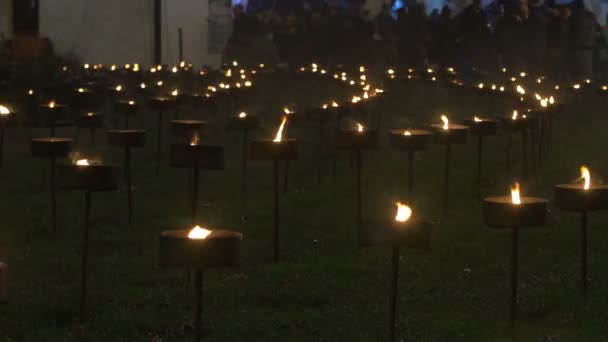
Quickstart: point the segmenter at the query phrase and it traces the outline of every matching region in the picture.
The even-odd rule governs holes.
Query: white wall
[[[2,34],[6,38],[12,37],[12,4],[11,0],[0,0],[0,37]]]
[[[64,55],[74,55],[84,63],[123,64],[136,62],[148,65],[153,62],[153,0],[40,0],[40,31],[42,36],[49,37],[58,53]],[[184,53],[186,60],[196,65],[219,63],[220,56],[216,54],[208,54],[207,48],[209,25],[207,21],[209,13],[208,0],[163,0],[162,4],[163,14],[162,18],[163,62],[169,64],[177,63],[179,58],[177,29],[182,26],[184,35]]]

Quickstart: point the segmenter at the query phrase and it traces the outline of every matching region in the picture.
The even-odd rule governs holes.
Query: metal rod
[[[284,175],[283,184],[283,193],[286,194],[288,190],[289,169],[289,161],[287,160],[288,161],[284,161]]]
[[[389,300],[389,340],[390,342],[394,341],[395,331],[396,312],[397,306],[397,295],[399,283],[399,265],[400,251],[398,247],[393,247],[392,253],[391,274],[391,288]]]
[[[482,162],[483,140],[483,135],[479,133],[477,140],[477,181],[478,197],[481,197],[482,171]]]
[[[445,165],[444,182],[444,188],[443,205],[442,210],[443,208],[443,215],[447,214],[448,206],[449,190],[450,160],[450,148],[451,144],[447,143],[449,144],[446,144]]]
[[[518,235],[519,228],[515,226],[512,230],[512,251],[511,274],[511,322],[514,323],[516,319],[517,313],[517,295],[518,273],[518,246],[519,242]]]
[[[193,226],[196,223],[198,202],[199,188],[199,171],[198,167],[192,168],[193,172],[193,178],[192,199],[191,216]]]
[[[510,171],[511,163],[511,153],[512,139],[512,135],[510,131],[509,131],[507,135],[507,150],[506,165],[506,169],[508,173]]]
[[[248,144],[247,146],[248,138],[248,129],[243,129],[242,135],[243,139],[242,162],[242,202],[244,205],[247,201],[247,191],[248,187],[247,170]]]
[[[195,289],[196,297],[194,317],[194,324],[195,328],[194,341],[199,342],[202,340],[202,302],[203,280],[203,272],[200,268],[195,271]]]
[[[125,164],[125,175],[127,188],[128,202],[128,224],[132,226],[133,209],[132,188],[131,165],[131,153],[130,148],[126,147],[124,148]]]
[[[53,235],[55,238],[57,234],[57,228],[56,205],[56,157],[52,156],[50,159],[51,177],[50,175],[51,198],[51,224]]]
[[[408,154],[408,198],[411,202],[411,199],[413,191],[413,180],[414,174],[413,176],[414,158],[414,151],[409,149]]]
[[[274,254],[275,262],[279,262],[279,208],[279,161],[274,159],[273,164],[274,188]]]
[[[356,148],[355,152],[356,174],[356,217],[357,235],[362,231],[362,193],[361,176],[362,170],[361,150]]]
[[[581,282],[583,297],[586,301],[587,297],[588,282],[587,271],[588,269],[587,256],[588,247],[587,244],[588,239],[587,234],[587,212],[582,210],[581,215],[581,278],[582,282]]]
[[[3,162],[3,157],[4,141],[5,131],[4,127],[1,127],[0,130],[0,169],[2,168]]]
[[[80,299],[80,323],[84,323],[85,298],[86,296],[87,271],[88,253],[88,238],[90,221],[91,199],[91,190],[87,189],[85,192],[85,206],[84,221],[83,242],[82,259]]]
[[[324,141],[324,127],[323,122],[319,122],[319,142],[318,146],[317,165],[317,184],[321,186],[322,172],[323,153]]]
[[[158,177],[160,170],[161,148],[162,140],[162,119],[163,111],[159,109],[158,113],[157,130],[157,138],[156,159],[156,174]]]
[[[527,133],[527,129],[524,129],[523,132],[523,145],[522,143],[523,149],[523,179],[527,179],[528,172],[527,165],[528,160],[527,147],[527,139],[528,135]]]

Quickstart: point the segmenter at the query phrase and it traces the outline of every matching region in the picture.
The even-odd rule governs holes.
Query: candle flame
[[[520,85],[517,85],[516,90],[516,91],[522,95],[525,95],[526,93],[525,89]]]
[[[284,107],[283,110],[284,114],[289,115],[289,114],[293,114],[294,112],[289,109],[288,107]]]
[[[535,97],[536,99],[540,101],[541,99],[542,101],[542,97],[537,93],[536,92]]]
[[[55,108],[56,104],[57,103],[53,100],[51,100],[48,104],[49,108]]]
[[[359,123],[357,123],[357,131],[359,132],[363,132],[364,130],[364,126]]]
[[[511,193],[512,203],[517,205],[521,204],[520,193],[520,185],[517,181],[511,188]]]
[[[146,87],[146,85],[143,81],[140,85],[141,90],[142,89],[145,89]]]
[[[28,95],[33,95],[34,94],[34,90],[32,89],[31,88],[28,92]]]
[[[119,86],[116,86],[115,90],[118,92],[120,92],[122,89],[122,85],[117,85]]]
[[[247,117],[247,113],[246,112],[242,112],[239,114],[239,118],[245,118]]]
[[[484,87],[484,83],[479,83],[478,86],[479,89],[483,89]]]
[[[0,105],[0,115],[6,115],[10,114],[10,110],[6,107],[2,105]]]
[[[85,92],[84,88],[78,88],[77,92],[78,91],[80,93],[84,93]]]
[[[199,143],[199,134],[197,133],[195,133],[191,140],[190,145],[191,146],[197,146]]]
[[[397,213],[395,219],[395,220],[399,222],[405,222],[411,217],[412,213],[412,211],[410,207],[399,202],[396,202],[397,209]]]
[[[338,103],[332,100],[332,104],[331,102],[332,107],[337,108],[335,107],[339,107]]]
[[[478,123],[483,121],[483,120],[476,116],[474,116],[474,122],[478,122]]]
[[[549,104],[553,105],[555,100],[554,101],[554,97],[552,96],[550,96],[549,100]]]
[[[174,96],[178,96],[179,93],[177,89],[176,89],[172,91],[171,95]]]
[[[518,116],[518,111],[516,110],[514,110],[511,118],[513,120],[517,120]]]
[[[135,101],[131,100],[129,102],[128,100],[128,105],[132,106],[135,105]]]
[[[546,108],[548,104],[548,99],[544,98],[546,99],[541,99],[540,101],[541,107]]]
[[[274,140],[272,141],[275,142],[281,142],[282,140],[282,135],[284,127],[287,121],[287,116],[284,116],[282,120],[281,124],[277,132]]]
[[[585,166],[584,165],[580,167],[581,177],[584,181],[583,187],[586,191],[587,190],[590,188],[591,182],[591,178],[589,169]]]
[[[76,161],[76,165],[79,166],[89,166],[90,164],[88,160],[89,159],[80,159]]]
[[[404,131],[403,135],[406,136],[411,136],[412,135],[410,131],[409,130],[405,130],[407,131]]]
[[[441,127],[445,130],[448,130],[449,128],[449,120],[446,115],[441,115],[441,119],[443,123],[443,127]]]
[[[195,239],[197,240],[202,239],[206,239],[211,233],[211,231],[201,227],[197,225],[190,230],[188,234],[188,238],[191,239]]]

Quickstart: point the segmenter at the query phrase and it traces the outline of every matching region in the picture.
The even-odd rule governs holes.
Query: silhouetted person
[[[459,22],[461,37],[462,51],[467,64],[471,64],[471,66],[484,66],[485,60],[489,46],[489,33],[488,22],[486,14],[481,7],[481,0],[473,0],[473,3],[463,10],[459,17]]]

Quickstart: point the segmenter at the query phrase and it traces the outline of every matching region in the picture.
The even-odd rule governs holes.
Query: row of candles
[[[186,230],[183,235],[185,239],[193,241],[202,241],[197,246],[201,249],[206,249],[207,243],[204,241],[210,241],[214,240],[216,230],[195,225],[191,228]],[[400,229],[407,230],[413,214],[412,208],[399,202],[397,204],[397,212],[395,216],[394,221]],[[288,116],[294,113],[287,108],[275,135],[271,143],[278,145],[284,144],[288,140],[284,138],[284,130],[288,120]],[[527,204],[527,197],[520,197],[518,185],[512,189],[511,199],[509,203],[513,208],[523,207]],[[86,159],[77,159],[72,162],[76,168],[83,170],[104,164]],[[355,96],[353,98],[352,103],[357,103],[371,96],[382,93],[381,89],[368,93],[370,89],[369,84],[364,85],[364,92],[361,97]],[[442,115],[440,128],[447,131],[457,126],[450,124],[447,116]],[[581,188],[581,190],[590,190],[590,177],[587,169],[585,182]],[[323,108],[337,107],[340,105],[336,102],[332,100],[331,104],[325,104]],[[365,131],[365,127],[359,123],[357,126],[356,131],[361,133]],[[405,136],[412,135],[412,131],[404,129],[403,134]],[[247,118],[247,114],[243,112],[237,116],[241,119]],[[473,122],[481,122],[485,119],[475,117]],[[517,120],[519,115],[515,111],[512,120]],[[55,102],[50,102],[48,106],[51,108],[55,108]],[[0,111],[10,113],[7,107],[3,107]],[[191,144],[195,146],[200,142],[192,140]],[[218,238],[223,237],[223,234],[218,234]],[[544,98],[540,100],[548,101],[548,99]],[[188,266],[194,266],[189,263]],[[225,252],[219,251],[220,254]]]

